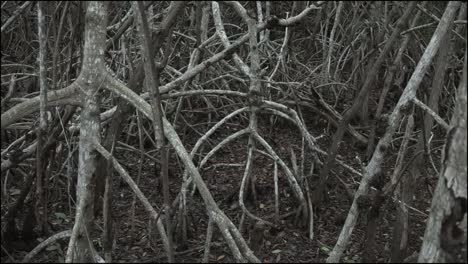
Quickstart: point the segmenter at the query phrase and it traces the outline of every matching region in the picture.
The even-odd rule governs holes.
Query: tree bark
[[[457,101],[451,123],[451,127],[446,140],[444,155],[442,159],[442,168],[439,176],[439,180],[433,198],[431,210],[424,237],[423,243],[419,257],[418,262],[453,262],[457,261],[457,254],[466,241],[464,239],[466,231],[466,225],[461,230],[458,225],[466,214],[467,198],[467,115],[466,107],[467,103],[467,69],[466,52],[462,79],[459,85],[458,92]]]
[[[82,71],[77,81],[77,86],[80,87],[80,94],[82,102],[82,107],[80,131],[78,175],[77,194],[77,200],[75,222],[69,244],[66,257],[66,262],[92,262],[95,254],[92,243],[90,245],[90,232],[94,215],[93,205],[94,189],[92,185],[92,180],[95,176],[96,168],[96,152],[93,146],[93,142],[100,142],[100,119],[99,102],[97,93],[104,80],[102,73],[106,71],[104,63],[104,50],[106,37],[107,15],[108,2],[97,2],[93,1],[88,3],[86,15],[84,55]]]

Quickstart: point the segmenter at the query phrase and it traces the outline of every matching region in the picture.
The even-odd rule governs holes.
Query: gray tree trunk
[[[77,196],[77,201],[75,221],[66,257],[66,262],[94,262],[93,256],[95,255],[93,251],[92,240],[89,236],[94,215],[93,204],[94,190],[92,178],[95,177],[96,165],[96,152],[93,146],[93,142],[100,142],[100,116],[98,96],[98,91],[103,82],[103,72],[105,72],[104,57],[103,58],[106,38],[107,12],[108,4],[105,2],[98,2],[94,1],[88,3],[86,16],[85,35],[84,57],[82,69],[77,81],[82,102],[82,107],[80,133]]]
[[[451,123],[451,128],[447,136],[444,154],[442,161],[442,167],[433,200],[430,214],[418,262],[450,262],[458,260],[457,252],[462,252],[461,248],[466,242],[466,220],[464,223],[464,231],[460,229],[459,224],[463,219],[466,213],[467,199],[467,115],[466,107],[467,105],[467,93],[466,80],[467,76],[466,59],[466,52],[465,54],[465,62],[462,81],[460,82],[457,101]]]

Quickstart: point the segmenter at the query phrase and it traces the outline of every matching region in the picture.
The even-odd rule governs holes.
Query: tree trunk
[[[466,214],[467,198],[467,115],[466,107],[467,103],[467,81],[466,52],[465,54],[465,62],[462,79],[459,86],[457,101],[451,123],[451,127],[446,140],[444,155],[442,159],[442,167],[433,200],[430,214],[418,262],[453,262],[457,261],[457,253],[461,252],[461,248],[466,241],[464,239],[466,231],[466,223],[463,231],[458,225]]]
[[[77,188],[77,200],[75,222],[70,240],[66,258],[66,262],[83,262],[94,261],[93,257],[95,254],[92,243],[90,245],[90,233],[94,216],[93,204],[94,188],[92,179],[96,176],[96,152],[93,146],[93,142],[100,142],[100,118],[99,103],[97,93],[103,81],[103,72],[105,71],[104,60],[104,50],[106,37],[107,15],[108,4],[104,2],[88,2],[86,15],[85,36],[84,57],[82,71],[77,81],[81,92],[82,106],[79,149],[78,181]]]

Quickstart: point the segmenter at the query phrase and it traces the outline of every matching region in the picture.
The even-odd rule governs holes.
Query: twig
[[[37,254],[44,248],[50,244],[58,240],[58,239],[70,237],[72,233],[72,230],[66,230],[53,235],[42,242],[38,245],[24,257],[22,263],[26,263],[30,262],[33,257]]]
[[[204,249],[204,253],[202,263],[207,263],[209,262],[210,250],[212,242],[213,226],[213,221],[211,217],[209,217],[208,225],[207,229],[206,240]]]
[[[448,131],[450,128],[450,126],[436,113],[426,105],[419,100],[415,96],[412,100],[415,104],[421,108],[426,112],[433,117],[435,121],[441,125],[442,127]]]
[[[95,149],[107,160],[111,161],[114,168],[122,177],[126,182],[142,203],[147,211],[148,211],[153,219],[159,219],[159,213],[155,210],[146,197],[141,191],[137,185],[115,158],[101,145],[97,141],[94,144]],[[165,230],[160,220],[157,221],[158,230],[164,242],[167,239]]]
[[[28,1],[24,3],[23,4],[23,5],[18,8],[13,14],[1,27],[1,32],[2,32],[15,20],[17,16],[23,12],[33,1]]]
[[[8,101],[10,99],[14,92],[15,88],[16,81],[16,77],[17,76],[13,75],[11,77],[9,86],[8,91],[4,98],[1,101],[1,109],[3,109],[3,108]]]

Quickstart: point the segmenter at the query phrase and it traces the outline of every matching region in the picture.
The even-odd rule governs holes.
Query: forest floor
[[[351,204],[342,183],[345,182],[351,189],[356,190],[360,179],[337,165],[328,180],[328,195],[321,208],[314,208],[314,240],[309,239],[307,226],[301,226],[295,223],[293,214],[280,220],[279,227],[266,229],[263,244],[254,254],[263,262],[324,262],[336,242]],[[113,186],[113,214],[115,235],[116,239],[113,258],[114,262],[167,262],[158,234],[148,230],[148,214],[140,203],[136,202],[134,230],[131,230],[132,223],[131,218],[133,193],[127,185],[121,182],[118,175],[114,173]],[[213,156],[200,172],[219,206],[234,223],[238,226],[242,214],[237,201],[239,188],[245,165],[248,138],[246,136],[233,142]],[[429,168],[428,185],[421,180],[415,185],[414,202],[409,211],[409,228],[408,255],[420,251],[433,192],[436,182],[436,173]],[[273,173],[273,161],[269,158],[257,152],[254,156],[253,174],[256,176],[258,197],[257,204],[247,198],[246,204],[250,211],[262,219],[274,222],[275,203]],[[189,213],[188,246],[182,247],[176,242],[176,262],[200,262],[203,256],[207,225],[208,221],[203,202],[197,193],[189,202]],[[299,165],[301,156],[301,138],[297,129],[289,124],[280,122],[272,126],[269,122],[261,122],[269,118],[265,116],[259,121],[259,131],[289,166],[291,163],[291,148],[295,152]],[[389,262],[393,226],[395,218],[395,202],[387,201],[380,211],[375,248],[377,262]],[[139,186],[154,206],[160,207],[163,201],[161,185],[155,176],[154,162],[145,157],[142,176]],[[349,245],[341,261],[351,263],[362,261],[362,256],[365,233],[366,216],[360,216]],[[69,212],[68,201],[62,199],[52,202],[49,208],[50,222],[52,233],[70,229],[73,223],[69,217],[63,217]],[[232,256],[219,231],[215,226],[211,249],[210,262],[234,262]],[[280,215],[286,215],[294,211],[297,203],[279,168]],[[41,240],[48,237],[42,237],[21,246],[2,244],[2,262],[18,261]],[[35,257],[34,262],[62,262],[68,239],[64,239],[50,246]],[[356,155],[364,157],[365,149],[351,144],[348,137],[341,146],[339,154],[346,163],[361,171]],[[317,142],[324,151],[328,148],[334,128],[329,128],[312,120],[306,116],[306,124],[314,136],[323,135]],[[125,149],[116,148],[116,157],[135,180],[138,170],[138,155]],[[176,156],[172,150],[171,157],[171,200],[179,193],[183,172]],[[248,123],[244,120],[240,122],[232,122],[213,135],[209,149],[226,136],[245,127]],[[393,170],[400,143],[397,139],[384,165],[387,182]],[[102,249],[99,237],[102,229],[102,217],[99,217],[94,232],[94,243],[97,249]],[[182,138],[187,149],[191,149],[199,135],[192,131]],[[248,243],[249,232],[256,223],[246,217],[243,234]],[[308,172],[310,167],[310,157],[306,156],[304,171]],[[310,182],[314,184],[317,179],[317,168]],[[436,148],[444,143],[441,139],[432,147]],[[2,198],[2,220],[6,208]],[[440,150],[433,159],[440,160]],[[7,249],[11,259],[4,253]]]

